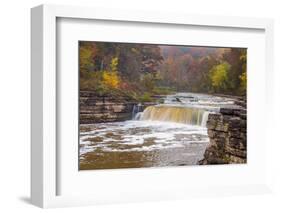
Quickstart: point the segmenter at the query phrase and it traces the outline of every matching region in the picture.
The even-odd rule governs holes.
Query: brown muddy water
[[[124,122],[87,125],[81,125],[80,142],[80,170],[95,169],[133,168],[148,167],[173,166],[196,165],[202,158],[209,140],[205,128],[197,126],[164,122],[130,121]]]
[[[223,106],[234,104],[234,100],[229,98],[213,96],[204,94],[184,93],[179,93],[172,95],[168,95],[164,100],[163,104],[156,105],[147,107],[143,112],[133,111],[133,116],[132,120],[121,122],[92,124],[88,125],[80,125],[79,162],[80,170],[99,169],[132,168],[172,166],[197,165],[198,161],[202,159],[206,148],[209,143],[206,126],[209,113],[216,112]]]

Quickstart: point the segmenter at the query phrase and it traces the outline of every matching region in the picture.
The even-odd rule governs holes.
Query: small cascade
[[[139,112],[134,116],[133,120],[141,120],[142,114],[143,116],[143,112]]]
[[[163,105],[157,105],[155,106],[151,106],[147,107],[141,115],[139,119],[140,120],[162,121],[171,122],[181,123],[186,124],[202,126],[206,126],[206,124],[208,117],[209,112],[204,110],[205,109],[186,107],[175,106]]]
[[[210,113],[209,111],[205,111],[202,118],[201,125],[202,127],[206,127],[207,121],[208,121],[208,117]]]
[[[143,105],[139,103],[140,104],[135,105],[137,104],[133,105],[132,115],[132,119],[135,120],[139,120],[139,119],[141,115],[141,113],[143,109]]]

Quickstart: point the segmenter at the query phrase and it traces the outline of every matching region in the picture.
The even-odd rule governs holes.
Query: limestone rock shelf
[[[137,101],[135,101],[127,97],[99,96],[95,93],[90,91],[80,91],[79,105],[80,107],[80,124],[89,124],[107,122],[116,122],[120,121],[131,120],[132,118],[133,107],[137,105]],[[141,106],[144,108],[151,105],[155,105],[157,103],[145,103]]]
[[[247,163],[247,112],[245,107],[246,103],[245,102],[238,107],[230,108],[221,108],[219,113],[210,114],[207,122],[208,134],[210,139],[210,143],[205,152],[203,160],[199,161],[199,163],[204,165],[209,164],[220,164],[243,163]]]

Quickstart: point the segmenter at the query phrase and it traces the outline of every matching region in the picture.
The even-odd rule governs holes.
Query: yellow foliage
[[[119,87],[120,81],[119,76],[117,71],[118,61],[118,57],[115,57],[111,59],[110,67],[110,71],[108,71],[104,70],[102,73],[102,84],[109,88],[116,89]]]
[[[85,47],[81,46],[83,47],[80,47],[80,57],[81,61],[85,63],[90,58],[91,54],[91,50],[89,48]]]
[[[115,58],[112,58],[110,66],[111,70],[111,71],[116,72],[117,72],[118,61],[118,57],[113,57]]]
[[[80,46],[79,50],[80,66],[82,67],[90,65],[93,65],[92,60],[93,55],[93,51],[91,47],[87,46]]]
[[[103,84],[110,88],[112,88],[117,89],[119,86],[120,80],[117,72],[113,72],[105,71],[103,73],[103,81],[102,79]]]
[[[221,90],[223,90],[227,88],[228,76],[228,72],[230,68],[230,66],[227,62],[223,62],[225,63],[222,63],[213,67],[210,72],[210,76],[213,88]]]

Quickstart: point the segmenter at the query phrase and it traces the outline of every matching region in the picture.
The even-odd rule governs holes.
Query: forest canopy
[[[247,81],[246,65],[247,61],[247,50],[244,48],[227,48],[205,47],[174,46],[170,45],[141,44],[102,42],[79,41],[79,61],[80,83],[80,90],[88,90],[96,92],[99,95],[123,95],[142,102],[150,100],[152,96],[168,94],[174,92],[185,92],[214,93],[236,95],[246,95]]]

